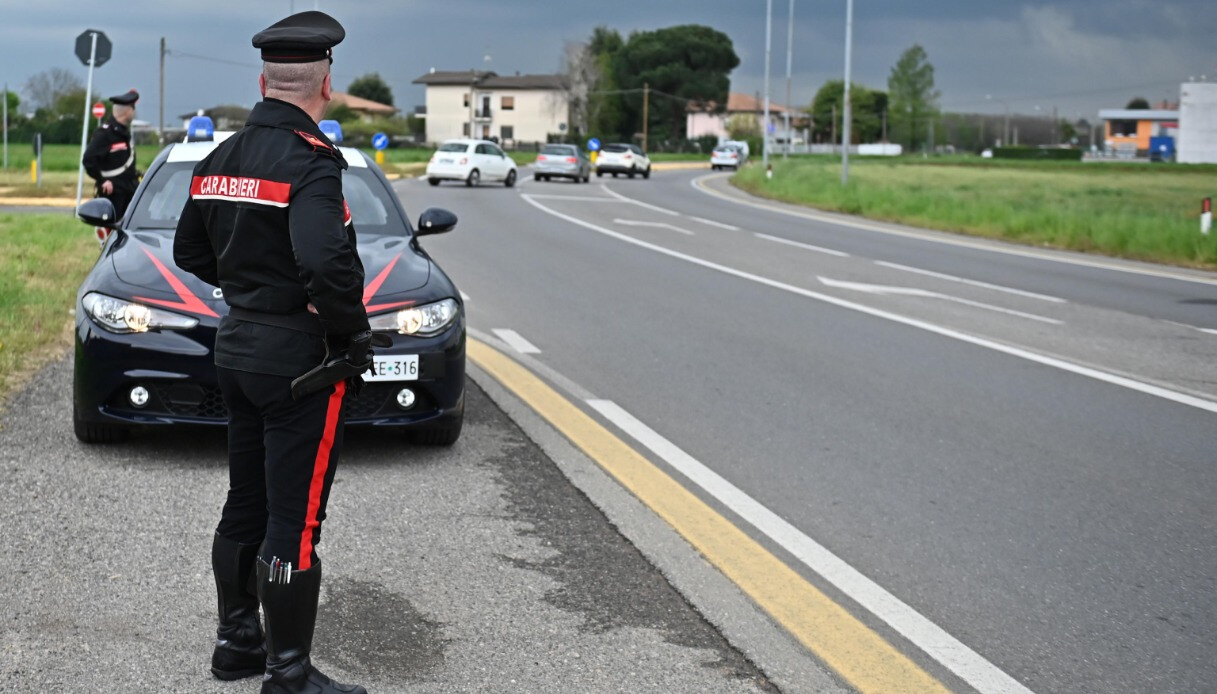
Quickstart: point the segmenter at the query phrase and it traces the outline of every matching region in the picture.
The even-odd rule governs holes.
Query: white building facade
[[[1177,142],[1177,161],[1181,163],[1217,163],[1217,83],[1200,83],[1192,82],[1181,85],[1179,112],[1179,128]]]
[[[416,79],[413,83],[426,85],[426,139],[430,144],[463,137],[494,139],[508,147],[526,143],[545,143],[551,135],[561,135],[567,131],[569,110],[562,75],[528,75],[500,76],[492,72],[439,72],[434,70]]]

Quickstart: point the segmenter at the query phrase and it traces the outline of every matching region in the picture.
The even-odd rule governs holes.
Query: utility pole
[[[764,96],[763,119],[761,126],[763,141],[763,167],[767,173],[769,169],[769,134],[768,130],[770,115],[770,69],[772,22],[772,0],[767,0],[765,56],[764,81]]]
[[[888,119],[887,109],[882,110],[882,141],[887,144],[888,138],[888,131],[887,127]]]
[[[164,91],[166,44],[165,37],[160,37],[160,43],[159,72],[159,115],[158,140],[160,144],[164,145],[164,104],[165,100]]]
[[[794,0],[788,0],[789,4],[786,74],[786,91],[784,121],[786,140],[783,156],[784,159],[788,158],[792,143],[791,130],[791,116],[792,100],[791,91],[792,69],[793,35],[794,9]]]
[[[844,100],[842,165],[841,182],[843,186],[848,183],[849,167],[849,148],[851,140],[851,121],[852,117],[851,100],[851,90],[850,85],[851,73],[852,34],[853,12],[853,0],[847,0],[846,31],[845,49]]]
[[[643,111],[643,148],[644,152],[649,151],[648,141],[649,131],[649,83],[644,83],[643,96],[644,96]]]
[[[8,169],[8,124],[7,101],[8,90],[7,83],[4,84],[3,103],[3,169]]]
[[[830,139],[831,145],[835,147],[837,140],[837,116],[835,103],[831,107]]]

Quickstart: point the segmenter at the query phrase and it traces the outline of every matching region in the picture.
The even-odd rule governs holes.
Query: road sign
[[[371,141],[372,147],[377,150],[383,150],[388,146],[389,140],[388,136],[384,132],[379,132],[374,134]]]
[[[112,43],[104,33],[97,30],[87,29],[75,39],[75,53],[84,65],[88,66],[92,44],[92,34],[97,33],[96,54],[94,58],[93,67],[99,67],[110,59],[112,51]]]
[[[92,107],[92,114],[94,118],[101,119],[105,114],[105,107],[103,103],[97,101]]]
[[[590,138],[587,142],[587,146],[588,150],[594,152],[599,150],[601,145],[600,141],[596,138]]]

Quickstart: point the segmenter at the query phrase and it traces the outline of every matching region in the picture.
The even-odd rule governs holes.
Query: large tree
[[[83,96],[85,86],[81,80],[73,73],[61,68],[52,68],[33,75],[25,82],[23,89],[32,110],[52,108],[63,95],[78,91]]]
[[[632,90],[623,101],[626,113],[624,129],[630,132],[642,132],[643,96],[639,89],[648,84],[651,91],[649,109],[649,129],[651,142],[684,140],[687,108],[690,103],[716,103],[720,109],[725,106],[730,84],[728,75],[740,63],[728,36],[712,28],[699,25],[682,25],[632,34],[616,55],[614,62],[616,79],[621,89]]]
[[[889,122],[894,140],[906,143],[909,151],[914,151],[927,141],[929,124],[937,120],[939,92],[934,89],[934,69],[923,47],[915,44],[904,52],[892,69],[888,79],[889,101]]]
[[[378,73],[370,73],[357,78],[350,83],[346,93],[379,103],[391,106],[393,105],[393,96],[389,86]]]
[[[888,107],[888,96],[885,92],[871,89],[851,82],[851,119],[852,125],[851,138],[854,143],[876,142],[883,136],[883,116]],[[818,142],[831,142],[835,133],[835,142],[839,142],[843,132],[844,80],[832,80],[825,83],[817,92],[811,107],[814,139]]]

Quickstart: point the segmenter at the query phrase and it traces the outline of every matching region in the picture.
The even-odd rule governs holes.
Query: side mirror
[[[449,231],[455,227],[458,220],[455,214],[443,208],[426,208],[419,217],[416,235],[419,236],[437,234]]]
[[[116,217],[114,205],[108,198],[94,198],[83,203],[77,208],[76,213],[79,219],[92,226],[108,228],[115,228],[119,221]]]

